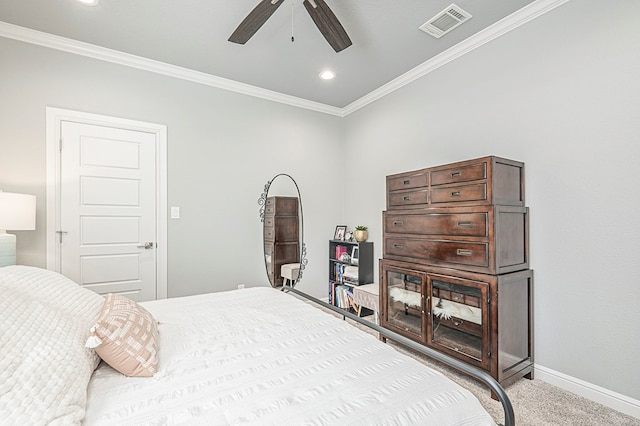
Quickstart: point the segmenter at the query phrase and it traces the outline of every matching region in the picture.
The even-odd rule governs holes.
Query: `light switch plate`
[[[171,219],[179,219],[180,217],[180,207],[171,207]]]

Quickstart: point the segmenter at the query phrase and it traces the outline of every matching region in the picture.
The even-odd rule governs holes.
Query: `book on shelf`
[[[353,292],[351,287],[345,285],[335,284],[335,303],[333,305],[346,310],[351,309],[358,310],[358,306],[354,303]]]
[[[342,283],[344,279],[344,275],[345,267],[346,265],[338,263],[336,263],[335,266],[335,281],[339,283]]]
[[[335,259],[339,261],[342,255],[342,254],[347,253],[347,247],[345,246],[337,245],[335,248]]]

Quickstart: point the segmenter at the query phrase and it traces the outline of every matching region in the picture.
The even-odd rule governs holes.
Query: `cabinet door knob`
[[[404,180],[403,183],[404,185],[408,185],[410,184],[410,180]]]
[[[459,177],[461,176],[461,172],[459,171],[455,172],[453,172],[449,175],[452,177]]]
[[[393,224],[393,226],[403,226],[403,221],[394,221]]]
[[[401,244],[393,244],[393,247],[398,249],[402,249],[404,246]]]
[[[451,196],[454,197],[459,197],[461,195],[459,191],[453,191],[455,192],[451,192]]]
[[[457,226],[461,228],[469,228],[473,226],[473,223],[469,221],[464,221],[466,222],[457,222]]]
[[[408,196],[404,196],[403,199],[405,201],[410,201],[410,197]]]
[[[472,254],[473,254],[471,250],[463,249],[457,249],[456,254],[460,256],[472,256]]]

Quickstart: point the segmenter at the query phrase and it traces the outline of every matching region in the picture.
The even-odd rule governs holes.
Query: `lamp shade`
[[[0,191],[0,230],[35,230],[36,208],[36,197],[32,195],[3,192]]]

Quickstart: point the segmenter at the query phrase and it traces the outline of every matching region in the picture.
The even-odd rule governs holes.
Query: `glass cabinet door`
[[[488,369],[489,365],[488,306],[487,301],[488,283],[429,275],[429,287],[431,295],[428,302],[428,342],[430,346],[459,357],[463,356],[465,360],[479,367]]]
[[[384,296],[383,301],[385,305],[382,317],[384,326],[421,343],[426,343],[424,328],[424,310],[423,303],[424,299],[423,292],[426,282],[426,274],[421,272],[399,269],[383,266],[383,276]]]

